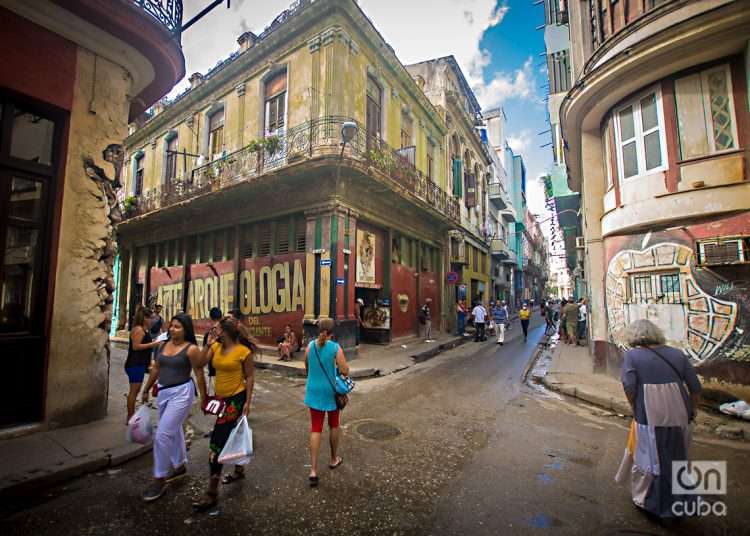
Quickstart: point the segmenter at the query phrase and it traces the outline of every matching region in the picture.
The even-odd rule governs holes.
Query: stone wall
[[[106,411],[109,363],[108,329],[111,316],[112,266],[114,255],[112,218],[117,219],[118,215],[111,212],[112,190],[115,172],[112,164],[104,160],[103,150],[113,144],[120,144],[127,135],[130,77],[122,68],[79,47],[74,92],[67,145],[68,150],[62,183],[63,191],[47,375],[46,421],[50,428],[77,424],[103,417]]]

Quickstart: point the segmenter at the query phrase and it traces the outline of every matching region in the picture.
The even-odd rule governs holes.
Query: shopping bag
[[[152,435],[151,412],[149,407],[145,405],[141,405],[128,422],[127,433],[127,441],[143,444],[146,444],[152,441]]]
[[[237,423],[237,424],[230,434],[228,439],[218,458],[218,463],[222,464],[245,465],[249,463],[253,455],[252,432],[248,424],[247,417],[243,415]]]

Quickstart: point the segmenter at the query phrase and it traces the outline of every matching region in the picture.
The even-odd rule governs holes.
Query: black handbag
[[[336,405],[338,410],[343,410],[348,403],[348,395],[344,394],[340,394],[336,391],[335,386],[332,380],[327,373],[323,365],[317,349],[317,343],[313,343],[313,348],[317,359],[323,374],[327,379],[332,388],[334,395]]]

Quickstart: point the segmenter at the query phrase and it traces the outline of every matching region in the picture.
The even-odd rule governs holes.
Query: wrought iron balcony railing
[[[179,43],[181,38],[183,11],[183,4],[182,0],[130,0],[136,5],[140,7],[161,24],[169,31],[175,40]]]
[[[416,168],[407,156],[402,155],[377,136],[368,134],[359,123],[353,137],[342,149],[341,140],[341,128],[344,123],[354,121],[344,117],[326,117],[303,123],[260,143],[256,142],[195,169],[187,175],[169,180],[161,188],[145,192],[143,196],[123,207],[123,217],[129,218],[167,207],[212,191],[217,191],[236,183],[254,180],[272,171],[318,157],[340,157],[380,173],[390,180],[398,193],[418,199],[440,214],[456,223],[460,222],[459,202]]]

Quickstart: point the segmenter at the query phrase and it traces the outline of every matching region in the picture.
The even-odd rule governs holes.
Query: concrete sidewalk
[[[126,442],[126,394],[128,390],[127,378],[123,369],[126,352],[113,348],[111,357],[107,416],[103,419],[83,425],[36,433],[25,436],[0,440],[0,495],[22,494],[27,490],[56,483],[82,474],[114,467],[151,450],[151,446]]]
[[[550,389],[584,401],[623,416],[632,416],[631,408],[626,398],[620,381],[610,376],[593,372],[593,360],[586,347],[568,345],[557,341],[555,337],[546,351],[540,356],[540,360],[547,363],[536,367],[532,373],[534,381],[542,383]],[[695,433],[702,435],[711,435],[726,439],[750,441],[750,422],[723,415],[708,407],[701,407],[696,418]]]

